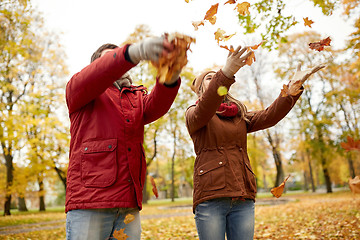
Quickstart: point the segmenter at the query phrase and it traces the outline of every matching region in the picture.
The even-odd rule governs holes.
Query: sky
[[[183,0],[58,0],[32,0],[33,5],[42,13],[45,21],[45,26],[50,30],[61,33],[61,43],[64,47],[67,57],[66,61],[71,76],[88,65],[92,54],[99,46],[105,43],[121,44],[134,30],[137,25],[142,24],[148,25],[151,31],[155,36],[159,36],[166,32],[168,33],[179,32],[196,38],[196,43],[191,45],[191,50],[188,54],[188,66],[193,67],[196,72],[200,72],[204,69],[216,65],[224,65],[228,52],[218,46],[214,37],[214,33],[219,27],[229,34],[236,32],[237,34],[226,44],[235,46],[247,44],[252,45],[261,42],[260,36],[249,37],[242,35],[242,28],[238,23],[236,13],[233,9],[235,5],[223,5],[226,0],[190,0],[188,4]],[[289,7],[283,14],[293,14],[300,23],[292,32],[300,32],[313,30],[318,32],[325,37],[330,36],[332,40],[332,47],[337,48],[344,47],[346,38],[353,30],[351,22],[346,20],[338,11],[329,17],[322,16],[320,9],[314,8],[310,1],[298,0],[285,0]],[[196,32],[191,22],[202,20],[207,10],[214,4],[220,2],[216,25],[212,25],[208,22]],[[303,25],[302,17],[308,17],[315,22],[311,29]],[[256,2],[249,0],[249,4]]]

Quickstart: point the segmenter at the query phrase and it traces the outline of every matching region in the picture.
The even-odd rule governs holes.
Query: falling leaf
[[[256,60],[254,51],[252,51],[249,47],[247,51],[247,52],[251,51],[251,53],[247,58],[245,62],[247,66],[248,65],[251,66]]]
[[[231,52],[234,52],[234,49],[231,45],[230,49],[229,47],[224,45],[220,45],[220,47],[225,49]]]
[[[150,175],[150,179],[152,186],[152,190],[154,194],[156,197],[157,199],[158,197],[158,193],[155,181],[153,177],[151,176]]]
[[[304,18],[303,17],[304,22],[304,26],[307,26],[311,28],[311,26],[314,22],[312,20],[308,19],[308,17]]]
[[[195,31],[197,31],[199,26],[204,26],[204,20],[200,21],[193,21],[192,23],[193,27],[194,25]]]
[[[114,230],[113,237],[114,239],[119,240],[126,240],[129,236],[125,233],[124,232],[125,229],[122,229],[118,230]]]
[[[135,216],[131,214],[128,214],[125,216],[124,223],[127,224],[135,220]]]
[[[250,6],[250,3],[246,2],[242,2],[244,3],[238,3],[234,9],[238,9],[237,10],[239,14],[244,16],[248,14],[250,14],[249,10],[248,10]]]
[[[277,198],[279,198],[282,194],[285,186],[285,182],[287,181],[290,176],[290,174],[279,186],[271,189],[271,193]]]
[[[208,21],[213,25],[216,23],[217,17],[216,16],[212,16]]]
[[[347,141],[349,142],[345,143],[347,142],[341,142],[340,144],[342,147],[343,148],[347,151],[355,150],[360,151],[360,140],[357,140],[357,141],[352,138],[353,137],[347,136]]]
[[[219,28],[218,28],[216,32],[214,33],[215,37],[215,40],[217,40],[218,45],[220,41],[227,41],[236,34],[236,33],[228,35],[225,35],[225,31]]]
[[[170,35],[166,35],[170,43],[174,45],[174,49],[166,56],[161,56],[158,62],[152,62],[152,63],[158,72],[157,76],[160,83],[165,83],[171,80],[171,77],[176,73],[180,71],[188,62],[187,57],[187,52],[190,48],[190,43],[195,43],[195,39],[189,36],[177,33],[175,33]]]
[[[185,0],[186,3],[189,3],[189,0]]]
[[[235,4],[236,2],[236,0],[228,0],[228,1],[224,3],[224,5],[227,4]]]
[[[208,20],[210,21],[217,13],[219,3],[212,5],[210,9],[206,12],[206,14],[204,18],[204,20]]]
[[[223,96],[227,94],[228,93],[228,89],[224,86],[220,86],[217,90],[217,92],[219,96]]]
[[[331,39],[329,38],[331,37],[328,37],[318,42],[310,43],[309,44],[310,49],[317,50],[317,51],[321,51],[323,50],[325,46],[330,46]]]
[[[261,41],[260,43],[256,45],[250,46],[251,49],[254,50],[258,49],[263,43],[265,41]]]
[[[360,176],[355,176],[355,178],[353,179],[350,178],[348,182],[349,184],[350,190],[354,193],[360,193]]]

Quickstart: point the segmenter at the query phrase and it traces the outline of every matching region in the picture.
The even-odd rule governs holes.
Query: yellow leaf
[[[271,193],[277,198],[279,198],[282,194],[285,186],[285,182],[287,181],[290,176],[290,174],[279,186],[271,189]]]
[[[240,3],[236,5],[235,9],[237,9],[238,13],[241,15],[246,16],[244,15],[250,14],[249,10],[248,10],[250,6],[250,3],[246,2],[242,2],[244,3]]]
[[[126,240],[129,236],[125,233],[124,232],[125,229],[122,229],[118,230],[114,230],[113,237],[114,238],[117,240]]]
[[[303,17],[304,22],[304,26],[307,26],[311,28],[311,26],[314,22],[312,20],[308,19],[308,17],[304,18]]]
[[[213,18],[213,16],[217,14],[218,8],[219,3],[212,5],[210,9],[206,12],[206,14],[204,18],[204,20],[209,20]]]
[[[197,31],[199,26],[204,26],[204,20],[200,21],[193,21],[192,23],[193,27],[194,25],[195,31]]]
[[[128,214],[125,216],[124,223],[127,224],[135,220],[135,216],[131,214]]]
[[[217,90],[217,92],[219,96],[223,96],[227,94],[228,91],[226,87],[224,86],[220,86]]]

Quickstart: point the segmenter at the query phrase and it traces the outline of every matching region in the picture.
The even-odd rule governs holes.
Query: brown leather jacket
[[[226,77],[220,69],[213,77],[206,92],[203,93],[196,105],[191,105],[186,112],[186,123],[188,131],[193,141],[196,154],[193,179],[194,183],[193,211],[198,204],[207,200],[224,197],[241,197],[255,200],[256,188],[255,175],[252,170],[247,152],[247,133],[269,128],[279,122],[290,111],[301,94],[297,96],[278,97],[269,107],[264,110],[251,112],[247,112],[249,123],[237,116],[231,119],[219,118],[216,112],[221,103],[223,98],[216,93],[219,86],[225,86],[229,89],[235,81]]]

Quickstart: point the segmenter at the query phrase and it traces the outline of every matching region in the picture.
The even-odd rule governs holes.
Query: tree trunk
[[[307,148],[306,154],[307,152],[308,164],[309,168],[310,180],[312,188],[312,191],[313,193],[316,192],[316,188],[313,176],[313,172],[311,163],[311,159],[309,150]]]
[[[327,193],[332,193],[332,190],[331,181],[328,169],[326,165],[326,160],[324,156],[322,154],[321,158],[321,162],[326,185]]]
[[[174,173],[175,175],[174,168],[175,163],[176,149],[176,125],[175,125],[173,133],[173,147],[174,147],[173,151],[171,167],[171,174],[172,178],[171,187],[171,201],[174,202],[175,196],[175,178]]]
[[[304,167],[303,168],[304,184],[304,191],[308,191],[309,190],[308,187],[308,180],[306,168],[306,160],[304,154],[303,150],[302,152],[301,150],[301,160],[304,165],[303,165]]]
[[[5,196],[4,209],[4,216],[7,215],[11,215],[10,209],[11,207],[11,200],[12,196],[11,195],[11,189],[13,182],[13,170],[14,172],[13,163],[13,156],[9,154],[4,154],[5,159],[6,163],[7,176],[6,179],[6,186],[5,190],[6,190]],[[5,148],[4,144],[2,144],[3,146],[3,151],[9,151],[9,149]]]
[[[355,173],[354,162],[353,164],[352,156],[351,152],[348,152],[347,154],[347,158],[349,166],[349,171],[351,178],[355,178],[356,174]]]
[[[144,204],[148,203],[149,198],[149,194],[147,190],[147,185],[148,173],[146,170],[146,175],[143,189],[142,194],[143,192],[143,198],[142,203]]]
[[[18,210],[24,212],[28,211],[26,204],[25,199],[24,197],[18,197]]]
[[[63,170],[58,168],[58,167],[55,166],[55,161],[54,163],[54,168],[58,175],[60,179],[63,184],[65,190],[66,192],[66,186],[67,188],[66,181],[66,174]]]
[[[46,210],[45,207],[44,190],[44,185],[43,180],[39,179],[38,184],[39,182],[39,211],[44,211]]]

